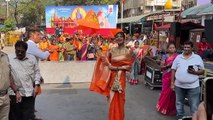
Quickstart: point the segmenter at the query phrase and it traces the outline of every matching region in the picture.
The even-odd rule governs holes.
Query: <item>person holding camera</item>
[[[183,53],[177,56],[174,61],[172,67],[171,87],[171,88],[175,90],[176,96],[176,107],[178,119],[182,119],[184,116],[184,101],[187,96],[189,104],[190,107],[191,115],[193,115],[197,109],[200,102],[200,94],[199,79],[199,75],[205,74],[204,73],[204,65],[203,61],[200,56],[192,52],[193,47],[193,43],[190,41],[186,41],[184,44],[184,49]]]

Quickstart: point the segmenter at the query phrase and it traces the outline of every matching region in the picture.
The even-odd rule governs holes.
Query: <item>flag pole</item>
[[[179,14],[178,18],[179,16],[178,22],[181,22],[181,18],[182,8],[182,1],[180,1],[180,10]]]
[[[123,29],[123,22],[122,24],[123,20],[123,11],[124,7],[123,9],[124,5],[124,0],[121,0],[121,29]]]

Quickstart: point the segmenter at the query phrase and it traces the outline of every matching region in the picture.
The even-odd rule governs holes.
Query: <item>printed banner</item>
[[[116,28],[117,21],[118,15],[118,6],[116,5],[105,5],[103,6],[50,6],[46,7],[46,28],[49,29],[54,29],[57,27],[61,27],[65,29],[69,28],[87,28],[85,27],[97,29],[104,28]]]

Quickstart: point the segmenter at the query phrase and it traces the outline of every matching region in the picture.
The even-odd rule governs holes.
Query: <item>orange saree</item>
[[[116,71],[110,71],[106,63],[105,64],[101,58],[98,58],[97,62],[96,63],[93,75],[92,81],[90,86],[90,90],[93,91],[97,92],[107,97],[110,106],[109,109],[109,113],[108,120],[124,120],[124,109],[125,97],[126,77],[126,71],[122,70]],[[124,66],[130,66],[132,62],[132,55],[129,53],[131,52],[128,52],[123,54],[117,55],[119,54],[114,55],[111,53],[112,54],[110,59],[109,60],[111,65],[119,67]],[[112,90],[113,87],[115,83],[115,80],[118,80],[122,89],[119,91]]]
[[[59,53],[58,52],[60,48],[60,46],[56,45],[51,45],[50,44],[49,49],[51,52],[49,58],[50,61],[58,61],[59,59]]]

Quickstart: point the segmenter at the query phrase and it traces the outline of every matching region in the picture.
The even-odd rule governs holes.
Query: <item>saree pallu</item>
[[[140,72],[138,73],[143,74],[144,74],[146,70],[145,69],[145,65],[146,67],[144,59],[146,56],[152,56],[153,54],[151,50],[151,47],[148,45],[144,45],[141,47],[142,51],[141,56],[142,54],[141,60],[142,58],[140,66]]]
[[[171,88],[171,70],[170,68],[166,70],[164,70],[162,78],[162,91],[160,97],[156,106],[158,112],[159,112],[166,115],[175,115],[176,113],[176,107],[175,103],[176,105],[175,90],[174,92]],[[176,58],[177,54],[176,54],[172,56],[167,58],[165,61],[166,66],[167,64],[171,64],[174,60]]]
[[[99,57],[96,63],[93,75],[92,81],[90,86],[90,90],[93,91],[100,93],[100,94],[105,96],[109,99],[108,100],[110,106],[109,109],[109,113],[108,120],[124,120],[124,110],[125,96],[126,78],[126,72],[121,70],[117,71],[113,71],[109,70],[108,66],[100,59]],[[117,66],[131,65],[132,61],[131,56],[131,54],[125,54],[123,55],[115,56],[111,58],[111,62],[110,62],[113,66]],[[112,91],[112,87],[116,76],[117,76],[119,81],[122,88],[122,90],[120,93],[117,91]]]

